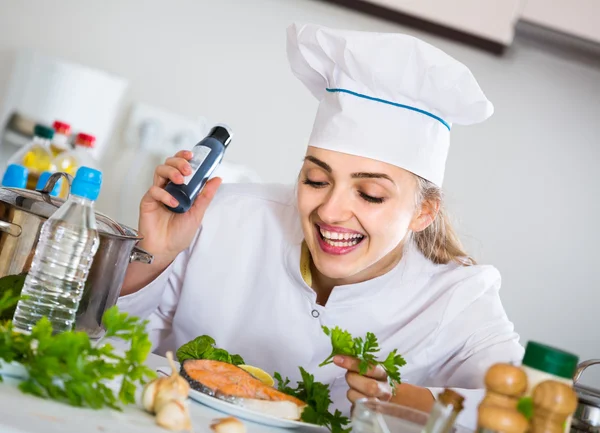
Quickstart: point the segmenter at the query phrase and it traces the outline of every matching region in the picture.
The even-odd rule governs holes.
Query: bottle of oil
[[[91,154],[91,150],[94,146],[96,140],[95,136],[83,133],[79,133],[76,137],[74,145],[74,149],[68,150],[58,155],[52,162],[52,163],[56,170],[70,174],[71,176],[75,176],[78,169],[83,166],[95,169],[99,168],[96,161]],[[68,191],[68,187],[65,182],[60,190],[59,197],[66,198]]]
[[[67,123],[60,121],[55,121],[53,124],[53,128],[55,132],[52,140],[50,145],[50,149],[54,157],[70,149],[71,147],[69,144],[69,138],[71,131],[71,126]]]
[[[9,159],[8,165],[12,164],[21,165],[28,169],[28,178],[26,188],[31,190],[35,189],[40,175],[45,171],[54,171],[54,167],[52,163],[52,154],[50,148],[50,141],[54,135],[54,130],[44,125],[39,124],[34,127],[34,136],[32,140]]]

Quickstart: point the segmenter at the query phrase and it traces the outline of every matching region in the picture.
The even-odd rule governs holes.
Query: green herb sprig
[[[328,358],[319,365],[321,367],[333,363],[334,356],[339,355],[354,357],[360,361],[359,368],[359,374],[364,375],[371,369],[379,365],[383,368],[387,375],[390,386],[395,390],[396,385],[401,383],[400,367],[406,365],[406,362],[402,356],[398,354],[396,349],[389,353],[387,357],[384,361],[377,360],[376,356],[380,350],[379,343],[374,333],[368,332],[364,338],[360,337],[354,337],[347,331],[343,330],[337,326],[333,329],[323,326],[322,328],[325,334],[331,338],[332,347],[332,351]]]
[[[187,359],[201,359],[221,361],[235,365],[240,365],[245,364],[244,359],[239,355],[235,354],[231,354],[226,350],[215,347],[216,342],[211,336],[203,335],[194,339],[183,345],[176,351],[176,355],[179,362],[182,362]]]
[[[281,375],[275,371],[274,377],[277,382],[277,389],[282,392],[295,397],[307,404],[302,413],[301,420],[308,423],[325,426],[333,433],[347,433],[352,430],[349,428],[343,428],[350,423],[348,418],[343,416],[341,412],[337,410],[333,413],[329,412],[329,407],[332,402],[329,387],[322,383],[315,381],[313,376],[300,366],[302,380],[297,383],[297,387],[293,388],[289,386],[290,381],[287,377],[284,381]]]
[[[11,321],[5,321],[0,324],[0,359],[8,363],[15,361],[23,365],[27,373],[27,378],[19,384],[19,390],[43,398],[52,399],[75,406],[99,409],[106,406],[120,411],[123,405],[135,403],[136,384],[143,384],[156,377],[156,372],[143,365],[151,349],[151,343],[145,329],[146,322],[120,312],[115,305],[105,312],[103,319],[106,332],[102,340],[93,345],[86,332],[70,331],[54,334],[49,320],[45,317],[38,321],[29,334],[18,333],[14,331]],[[0,299],[0,314],[14,307],[19,298],[6,290]],[[109,343],[103,341],[109,338],[117,338],[129,343],[129,348],[123,353],[119,352]],[[116,379],[121,381],[117,395],[106,383]]]

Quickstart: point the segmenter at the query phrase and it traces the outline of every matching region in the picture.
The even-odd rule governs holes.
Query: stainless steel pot
[[[129,262],[135,261],[152,263],[153,257],[135,245],[142,239],[135,230],[116,222],[100,212],[96,213],[100,244],[93,261],[76,318],[75,330],[85,331],[92,338],[99,338],[105,333],[101,323],[102,316],[107,309],[116,304]],[[21,284],[30,267],[43,223],[63,204],[65,200],[49,196],[49,193],[61,176],[65,178],[70,192],[71,177],[64,173],[54,173],[42,191],[36,191],[8,188],[0,188],[0,278],[13,276],[10,280]]]
[[[572,423],[571,432],[576,433],[600,433],[600,390],[595,389],[578,383],[579,380],[586,368],[591,366],[600,364],[600,359],[593,359],[579,363],[574,379],[574,388],[578,396],[578,406],[574,414]]]

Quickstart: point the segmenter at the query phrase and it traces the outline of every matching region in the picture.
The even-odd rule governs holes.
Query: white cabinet
[[[501,47],[509,47],[513,42],[516,24],[520,21],[527,22],[594,42],[600,43],[600,0],[433,0],[324,0],[334,3],[343,4],[367,12],[374,11],[368,7],[360,7],[359,4],[379,8],[378,16],[386,18],[385,11],[401,13],[397,19],[390,17],[395,21],[402,23],[402,16],[412,17],[425,22],[431,23],[442,28],[452,29],[460,33],[491,42]]]
[[[600,0],[524,0],[521,16],[522,20],[526,21],[571,35],[595,42],[600,42]]]
[[[508,47],[513,41],[515,24],[519,17],[522,0],[454,0],[450,1],[436,0],[369,0],[370,3],[398,12],[413,16],[481,38],[489,40]]]

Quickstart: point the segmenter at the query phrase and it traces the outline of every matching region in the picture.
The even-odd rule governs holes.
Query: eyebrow
[[[389,175],[383,173],[363,172],[358,172],[351,175],[352,178],[363,179],[385,179],[389,181],[395,185],[395,183]],[[313,156],[305,156],[305,160],[309,161],[317,165],[322,168],[329,173],[333,171],[330,165],[319,159]]]
[[[305,160],[307,160],[319,166],[329,173],[332,173],[332,169],[328,164],[321,160],[315,157],[309,155],[305,157]]]

